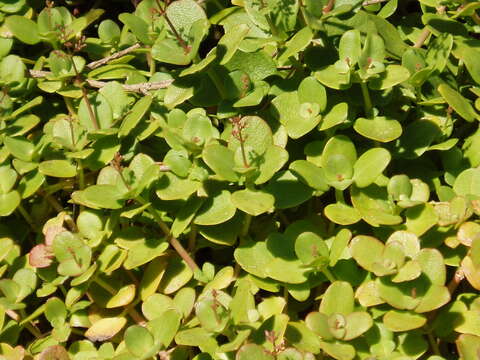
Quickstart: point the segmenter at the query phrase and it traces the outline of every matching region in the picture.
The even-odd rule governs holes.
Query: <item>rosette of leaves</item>
[[[480,347],[478,317],[480,226],[480,159],[478,43],[478,1],[396,0],[236,0],[232,1],[138,0],[40,2],[10,0],[0,3],[0,355],[3,359],[188,359],[203,360],[424,359],[477,359]]]

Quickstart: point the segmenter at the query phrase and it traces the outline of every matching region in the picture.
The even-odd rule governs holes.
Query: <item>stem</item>
[[[289,224],[290,226],[290,221],[288,219],[282,211],[277,209],[275,211],[277,215],[280,219],[281,221],[284,225],[286,228]]]
[[[425,27],[417,40],[413,46],[415,48],[421,48],[427,39],[430,34],[430,30],[426,27]]]
[[[137,287],[139,285],[139,281],[138,280],[132,272],[131,270],[125,270],[125,271],[127,275],[132,281]]]
[[[150,82],[134,84],[121,84],[122,88],[126,91],[131,92],[135,92],[145,94],[150,90],[156,90],[166,88],[175,80],[171,79],[158,82]],[[32,78],[42,78],[50,76],[52,73],[48,71],[33,70],[29,70],[29,73]],[[101,88],[107,85],[109,82],[102,81],[91,79],[86,79],[86,83],[90,86],[94,88]]]
[[[38,317],[43,314],[46,308],[46,302],[39,307],[31,314],[19,322],[19,325],[22,326],[27,323],[32,321]]]
[[[93,109],[90,101],[88,98],[88,93],[84,86],[82,85],[81,84],[82,96],[87,106],[87,111],[88,109],[89,116],[93,124],[93,126],[95,130],[99,130],[99,125],[95,114],[93,111]]]
[[[242,157],[242,160],[245,168],[248,168],[249,166],[246,155],[244,141],[245,143],[245,139],[244,138],[243,140],[241,128],[238,132],[238,134],[240,145]]]
[[[191,230],[189,234],[188,241],[188,250],[190,253],[194,252],[196,244],[197,228],[193,223],[191,226]]]
[[[84,171],[83,165],[80,159],[78,161],[78,176],[79,190],[83,190],[85,188]]]
[[[193,272],[200,271],[200,269],[198,266],[182,245],[178,240],[178,239],[173,236],[169,228],[166,224],[161,218],[156,209],[150,204],[147,209],[149,210],[150,214],[154,217],[162,231],[166,235],[169,242],[179,255],[185,262],[190,268]],[[148,204],[145,200],[139,196],[136,200],[143,205]]]
[[[430,346],[431,347],[434,354],[440,356],[441,356],[441,353],[438,344],[433,336],[430,329],[427,332],[427,336]]]
[[[336,202],[338,203],[345,204],[345,200],[343,191],[341,190],[335,189],[335,194]]]
[[[329,0],[327,4],[323,9],[323,14],[326,14],[332,10],[335,4],[335,0]]]
[[[75,77],[76,77],[81,90],[82,90],[82,96],[84,101],[87,106],[88,114],[93,124],[93,128],[96,130],[100,129],[98,125],[97,117],[96,117],[94,111],[93,113],[92,103],[91,103],[89,98],[88,97],[88,93],[83,84],[80,78],[80,74],[77,69],[77,66],[75,65],[75,61],[73,61],[73,57],[74,56],[70,55],[70,60],[72,63],[73,70],[75,71]]]
[[[11,318],[18,323],[19,323],[20,326],[24,326],[35,338],[40,338],[43,336],[41,332],[33,325],[29,322],[27,322],[21,321],[21,317],[13,310],[5,310],[5,313]]]
[[[157,5],[161,12],[164,18],[171,30],[174,34],[181,47],[184,49],[185,54],[187,54],[190,52],[190,48],[180,35],[169,18],[166,13],[167,8],[167,4],[166,3],[164,8],[161,7],[159,0],[156,0]]]
[[[18,209],[20,213],[24,218],[26,221],[34,231],[37,231],[36,225],[35,224],[29,213],[27,212],[21,203],[18,205]]]
[[[141,302],[141,299],[137,299],[126,307],[122,312],[120,316],[124,316],[127,313],[134,319],[137,324],[142,325],[146,324],[147,320],[137,312],[134,308],[137,304]]]
[[[194,273],[201,270],[182,245],[171,233],[170,229],[162,219],[160,215],[154,207],[139,195],[135,200],[143,205],[149,204],[147,208],[151,214],[157,222],[162,231],[166,236],[169,242],[179,255],[191,269]],[[120,161],[115,158],[112,162],[120,177],[122,181],[129,190],[131,189],[129,185],[123,176],[121,169]]]
[[[83,84],[81,80],[80,74],[77,69],[72,55],[70,55],[70,60],[76,76],[76,78],[78,82],[82,92],[82,96],[87,106],[87,111],[88,109],[89,116],[93,124],[95,130],[99,130],[99,127],[98,122],[89,99],[88,98],[88,93]]]
[[[76,113],[75,112],[73,104],[71,99],[67,97],[63,97],[68,111],[71,116],[75,116]],[[73,135],[73,130],[72,132],[72,137]]]
[[[366,81],[360,83],[361,85],[362,93],[364,101],[364,108],[366,117],[371,118],[373,117],[373,107]]]
[[[240,233],[240,237],[244,238],[245,237],[249,234],[248,233],[250,226],[252,218],[253,217],[249,214],[246,214],[245,217],[242,228]]]
[[[448,282],[447,288],[452,296],[458,286],[464,278],[465,276],[463,271],[460,267],[459,269],[457,269],[453,277],[449,283]]]
[[[322,273],[326,276],[328,280],[332,283],[336,281],[335,277],[328,268],[326,268],[322,270]]]
[[[152,57],[151,52],[151,51],[146,54],[147,60],[147,61],[149,65],[150,76],[152,76],[155,74],[156,70],[156,66],[155,59]]]

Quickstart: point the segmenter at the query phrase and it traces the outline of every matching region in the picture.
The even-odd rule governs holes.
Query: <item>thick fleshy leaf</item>
[[[97,321],[85,332],[85,336],[92,341],[105,341],[111,338],[117,334],[127,323],[127,319],[123,317],[112,317],[108,318],[104,318]]]
[[[381,73],[379,77],[374,79],[370,80],[368,84],[371,89],[376,90],[381,90],[388,89],[396,85],[408,80],[410,76],[410,72],[406,68],[399,65],[389,65],[385,67],[385,71]]]
[[[124,118],[120,127],[119,136],[125,136],[129,134],[137,125],[146,113],[148,110],[152,102],[152,96],[144,96],[133,106],[128,115]]]
[[[55,177],[64,178],[73,177],[77,174],[77,169],[76,165],[67,160],[47,160],[49,161],[44,161],[39,164],[39,171],[44,175]]]
[[[235,259],[242,268],[247,272],[262,278],[264,278],[267,276],[266,272],[266,266],[273,260],[273,256],[268,250],[265,242],[260,241],[258,242],[251,242],[242,244],[235,249],[234,255]]]
[[[15,37],[24,43],[32,45],[38,43],[41,39],[39,33],[38,28],[36,23],[30,19],[29,19],[24,16],[15,15],[9,16],[6,20],[6,24]]]
[[[255,191],[246,189],[234,192],[231,199],[233,204],[239,209],[253,216],[257,216],[261,214],[272,210],[275,200],[274,196],[268,193],[261,191]]]
[[[83,191],[83,195],[86,201],[95,205],[100,208],[115,209],[119,209],[123,207],[123,195],[116,186],[110,185],[93,185],[87,188]]]
[[[327,315],[338,314],[348,315],[353,312],[354,306],[354,293],[352,288],[350,284],[346,282],[340,281],[336,281],[331,284],[327,289],[324,294],[323,298],[320,305],[320,312]]]
[[[378,116],[371,119],[359,118],[355,121],[354,128],[356,132],[365,137],[374,140],[381,142],[389,142],[394,140],[401,136],[402,132],[402,127],[398,121],[394,119],[390,119],[382,116]]]
[[[391,159],[391,156],[387,149],[379,148],[374,148],[369,150],[368,150],[359,157],[354,166],[354,175],[353,179],[358,187],[365,187],[375,182],[376,178],[382,174],[382,173],[388,165]]]
[[[228,148],[219,144],[213,144],[205,147],[203,151],[202,156],[204,160],[211,169],[223,180],[234,181],[238,181],[238,176],[234,169],[235,162],[234,161],[234,152]]]
[[[154,345],[154,339],[152,334],[144,327],[137,325],[133,325],[126,329],[125,334],[125,344],[128,350],[134,355],[138,357],[142,357],[148,354],[152,353]]]
[[[402,331],[408,331],[414,329],[422,327],[426,322],[426,317],[422,315],[411,312],[405,311],[394,310],[390,310],[385,314],[383,318],[383,322],[388,329],[395,332]]]
[[[235,360],[272,360],[275,358],[267,352],[266,352],[264,348],[258,345],[254,344],[246,344],[241,347],[238,351]]]
[[[289,168],[291,172],[295,175],[303,182],[309,186],[317,190],[324,191],[328,191],[329,187],[325,178],[324,172],[317,166],[311,162],[304,160],[296,160],[290,164]]]
[[[222,223],[229,220],[235,215],[236,209],[235,205],[232,201],[232,195],[226,190],[224,190],[211,197],[205,201],[198,211],[196,216],[193,222],[198,225],[214,225]]]
[[[0,194],[0,216],[7,216],[11,214],[20,204],[21,201],[21,197],[18,191],[12,191],[4,194]]]
[[[279,173],[278,173],[264,189],[267,192],[273,195],[275,199],[275,207],[281,209],[290,208],[298,205],[306,201],[311,197],[313,192],[311,188],[298,181],[297,177],[289,171],[284,171]]]
[[[327,218],[333,222],[340,225],[349,225],[354,224],[361,220],[361,216],[359,212],[354,208],[350,206],[346,205],[342,203],[337,203],[333,204],[330,204],[325,207],[324,211]]]
[[[470,103],[459,93],[446,84],[442,84],[438,86],[438,90],[448,104],[463,118],[467,121],[473,122],[478,116]]]

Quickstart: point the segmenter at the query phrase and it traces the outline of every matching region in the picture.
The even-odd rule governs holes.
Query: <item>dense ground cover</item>
[[[426,359],[478,359],[480,351],[480,157],[480,54],[478,1],[442,0],[182,0],[52,1],[5,0],[0,2],[0,353],[1,359],[193,359],[197,360]]]

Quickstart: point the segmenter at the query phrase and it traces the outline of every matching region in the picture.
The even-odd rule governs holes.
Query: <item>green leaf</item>
[[[114,209],[118,209],[122,208],[124,204],[123,199],[123,194],[118,190],[116,186],[110,185],[93,185],[86,188],[83,192],[83,196],[85,200],[92,204],[101,208]]]
[[[255,163],[256,158],[265,153],[269,147],[273,146],[273,138],[272,131],[266,121],[257,116],[246,116],[241,119],[243,145],[246,150],[247,159],[254,163]],[[235,152],[241,147],[239,139],[232,133],[228,140],[228,147]]]
[[[358,337],[362,335],[372,327],[373,323],[372,317],[366,312],[352,312],[346,316],[345,334],[343,337],[343,341],[349,341]]]
[[[438,90],[447,103],[463,118],[467,121],[471,122],[475,120],[478,116],[470,103],[459,93],[455,90],[449,86],[445,84],[438,85]]]
[[[0,193],[7,193],[12,189],[16,182],[17,178],[17,173],[10,166],[4,165],[0,167]]]
[[[385,314],[383,318],[383,322],[388,329],[395,332],[402,331],[407,331],[419,328],[423,326],[426,322],[426,317],[422,315],[407,311],[391,310]]]
[[[368,150],[359,157],[354,166],[354,175],[353,179],[358,187],[365,187],[373,183],[383,172],[388,165],[391,159],[391,156],[387,149],[380,148],[374,148],[369,150]]]
[[[0,60],[0,83],[12,87],[19,85],[24,81],[26,68],[21,59],[21,58],[15,55],[9,55]]]
[[[406,216],[406,221],[405,225],[407,230],[419,236],[423,235],[427,231],[438,222],[438,217],[432,205],[427,203],[428,204],[424,204],[418,205],[408,209],[405,214]]]
[[[230,30],[219,40],[218,45],[217,56],[220,60],[220,64],[223,65],[229,61],[233,56],[237,50],[242,40],[246,37],[250,30],[249,26],[245,24],[239,24]]]
[[[308,161],[304,160],[297,160],[290,163],[289,170],[296,176],[304,183],[309,186],[317,190],[324,191],[328,191],[329,187],[325,178],[324,172],[319,167],[312,163]]]
[[[247,189],[234,192],[231,199],[233,204],[239,209],[243,211],[252,216],[257,216],[263,213],[267,212],[272,211],[275,200],[274,196],[270,194],[263,191],[254,191]]]
[[[37,24],[31,20],[23,16],[13,15],[8,17],[5,21],[7,26],[16,38],[17,38],[24,43],[31,45],[33,45],[41,41],[41,40],[37,26]]]
[[[103,41],[101,42],[109,43],[113,43],[117,42],[120,38],[121,32],[120,27],[113,21],[109,19],[106,19],[101,22],[98,27],[98,32],[99,38]]]
[[[46,302],[45,316],[50,323],[55,327],[62,325],[65,321],[67,316],[67,310],[65,305],[59,298],[53,297]]]
[[[303,79],[298,88],[298,92],[299,102],[302,104],[306,103],[317,104],[318,106],[318,112],[321,113],[325,110],[327,103],[327,96],[326,91],[324,86],[315,79],[316,78],[311,76]]]
[[[32,161],[35,151],[34,145],[29,141],[23,137],[4,137],[4,144],[10,153],[15,157],[21,160],[26,161]]]
[[[359,212],[354,208],[345,204],[341,203],[336,203],[334,204],[330,204],[325,207],[324,212],[326,217],[333,222],[340,225],[349,225],[354,224],[361,220],[361,216]]]
[[[234,181],[238,181],[238,176],[234,169],[235,162],[234,161],[234,152],[228,148],[224,146],[217,144],[205,146],[202,153],[202,157],[206,164],[223,180]]]
[[[47,160],[49,161],[44,161],[39,164],[39,170],[43,175],[61,178],[67,178],[76,176],[77,171],[77,167],[68,160]]]
[[[120,130],[118,134],[121,138],[127,135],[138,125],[140,121],[149,109],[152,102],[152,96],[144,96],[133,106],[129,114],[124,118],[122,123],[120,127]]]
[[[273,260],[273,256],[267,249],[266,243],[263,240],[258,242],[245,242],[235,249],[234,254],[235,259],[242,268],[247,272],[262,278],[268,277],[265,271],[267,265]]]
[[[254,344],[246,344],[241,347],[238,351],[236,358],[236,360],[272,360],[275,358],[267,352],[266,352],[264,348],[258,345]]]
[[[275,116],[279,119],[280,123],[286,127],[289,137],[296,139],[301,137],[313,130],[320,121],[321,117],[318,114],[320,110],[320,106],[316,103],[304,102],[306,103],[301,103],[298,93],[292,92],[285,92],[276,97],[272,102]]]
[[[298,236],[295,242],[295,252],[298,258],[305,264],[309,264],[316,260],[320,258],[327,259],[329,256],[329,250],[324,240],[314,233],[312,232],[304,232]]]
[[[390,142],[396,139],[401,136],[402,132],[402,127],[398,121],[394,119],[390,119],[382,116],[377,116],[372,119],[360,118],[357,119],[354,124],[354,128],[356,132],[365,137],[374,140],[382,142]]]
[[[156,342],[160,342],[167,349],[173,340],[180,326],[181,321],[181,317],[177,310],[169,309],[162,313],[160,317],[154,319],[147,324],[147,328],[152,335],[153,335]]]
[[[325,292],[320,305],[320,312],[326,315],[339,314],[347,315],[353,312],[354,306],[354,293],[352,288],[350,284],[346,282],[342,281],[335,281],[329,286]]]
[[[214,225],[222,223],[232,218],[235,214],[236,208],[232,201],[231,194],[228,190],[223,190],[215,195],[208,198],[201,207],[198,211],[196,216],[193,222],[198,225]]]
[[[100,129],[108,129],[112,124],[113,119],[112,110],[109,101],[101,93],[97,93],[89,99],[90,107],[83,98],[80,104],[78,111],[78,115],[80,123],[82,126],[90,131],[96,130],[90,114],[89,107],[91,109],[98,123]]]
[[[85,333],[85,335],[89,340],[94,341],[105,341],[115,336],[126,324],[128,320],[124,317],[107,317],[98,320],[92,324]]]
[[[284,209],[293,207],[301,204],[311,198],[313,192],[312,189],[301,183],[296,176],[289,171],[283,171],[278,173],[264,189],[267,192],[273,195],[275,199],[275,207],[279,209]]]
[[[92,253],[90,248],[75,234],[68,232],[62,232],[54,238],[53,245],[53,251],[57,260],[59,263],[58,270],[59,274],[67,276],[77,276],[86,271],[90,264]]]
[[[278,63],[285,63],[290,57],[295,55],[299,52],[305,49],[310,43],[313,37],[312,31],[309,27],[305,27],[299,31],[285,44],[286,50],[282,53],[278,59]]]
[[[410,72],[405,68],[399,65],[389,65],[385,67],[385,71],[381,73],[379,77],[371,79],[368,83],[369,87],[374,90],[382,90],[391,88],[395,86],[408,80],[410,76]]]
[[[258,177],[255,178],[255,184],[259,185],[264,183],[271,179],[284,165],[288,161],[289,155],[287,151],[279,146],[273,145],[268,147],[263,157],[263,161],[259,164],[259,172]]]
[[[147,45],[151,45],[152,42],[148,34],[149,34],[148,24],[144,20],[139,17],[132,14],[127,13],[123,13],[118,16],[119,20],[125,24],[141,42]]]
[[[453,185],[453,189],[457,195],[471,195],[480,196],[480,168],[471,168],[463,171],[457,176]]]
[[[143,357],[152,352],[154,344],[154,339],[151,333],[144,327],[137,325],[133,325],[126,329],[125,334],[125,344],[129,352],[138,357]]]
[[[355,349],[352,345],[339,342],[325,342],[321,341],[321,347],[324,352],[336,359],[343,360],[352,360],[355,356]]]
[[[340,60],[345,61],[349,67],[354,66],[358,61],[360,57],[361,53],[361,36],[359,30],[350,30],[345,32],[340,39],[339,48],[339,56]]]

